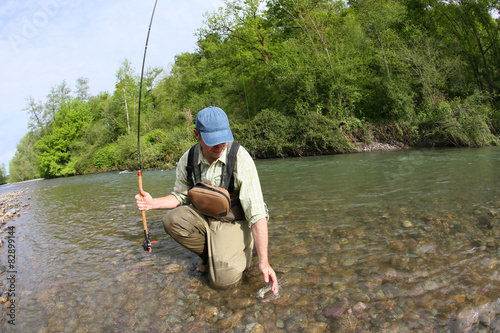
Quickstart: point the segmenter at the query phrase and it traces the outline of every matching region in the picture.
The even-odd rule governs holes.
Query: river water
[[[280,297],[255,297],[264,284],[255,262],[240,287],[219,292],[208,285],[206,276],[196,271],[197,257],[178,245],[164,233],[161,222],[163,211],[148,211],[147,215],[151,236],[157,242],[151,253],[144,252],[141,214],[136,210],[133,197],[137,191],[137,173],[110,173],[40,181],[0,187],[0,192],[23,191],[21,215],[2,227],[5,236],[9,226],[15,226],[15,283],[8,282],[9,271],[2,274],[4,292],[10,286],[15,288],[15,327],[7,307],[0,315],[0,332],[186,332],[190,331],[281,332],[381,332],[437,332],[473,330],[495,332],[500,330],[500,211],[500,148],[413,150],[256,161],[271,218],[269,224],[270,242],[269,257],[281,283]],[[167,194],[173,187],[175,171],[143,172],[144,188],[154,196]],[[5,237],[1,263],[8,269],[7,242]]]

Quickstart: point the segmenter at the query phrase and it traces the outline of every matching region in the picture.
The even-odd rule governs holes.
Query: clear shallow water
[[[0,192],[22,189],[28,207],[21,209],[21,217],[6,225],[16,225],[17,249],[16,330],[8,323],[9,317],[2,314],[0,324],[4,331],[43,332],[124,332],[215,331],[232,330],[236,332],[265,331],[372,331],[448,331],[468,325],[493,331],[500,323],[500,315],[481,313],[486,307],[495,309],[500,293],[500,148],[425,150],[370,153],[256,161],[270,215],[270,260],[283,284],[279,299],[254,297],[264,285],[255,264],[239,289],[218,291],[208,287],[206,277],[195,272],[197,257],[178,245],[164,233],[160,220],[164,212],[151,210],[147,214],[151,237],[158,242],[149,254],[142,250],[142,219],[132,200],[137,190],[137,173],[112,173],[41,181],[0,188]],[[168,194],[174,183],[175,171],[143,172],[144,188],[154,196]]]

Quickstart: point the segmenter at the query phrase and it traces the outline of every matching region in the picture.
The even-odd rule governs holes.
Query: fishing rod
[[[147,50],[151,28],[152,25],[157,3],[158,0],[155,0],[155,2],[152,13],[147,35],[142,65],[139,94],[138,113],[138,149],[137,147],[138,155],[138,181],[140,193],[142,193],[143,189],[142,178],[142,172],[140,154],[140,119],[141,101],[144,70]],[[147,225],[146,212],[141,210],[142,215],[142,219],[144,231],[144,238],[143,247],[145,251],[151,252],[151,243],[156,244],[156,241],[151,242],[150,237]]]

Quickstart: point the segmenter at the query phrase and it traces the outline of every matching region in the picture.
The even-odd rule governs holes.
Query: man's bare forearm
[[[268,233],[267,218],[263,218],[255,222],[252,226],[252,233],[254,240],[257,253],[259,260],[259,264],[263,264],[267,265],[269,264],[268,255]]]
[[[172,209],[176,208],[180,206],[180,204],[178,200],[173,194],[169,194],[168,196],[162,197],[154,198],[152,204],[152,208],[150,209]]]
[[[252,227],[252,233],[254,240],[257,253],[259,260],[259,270],[263,273],[264,281],[267,283],[271,283],[271,289],[274,294],[278,294],[279,287],[277,279],[276,274],[272,268],[269,263],[268,256],[268,233],[267,218],[263,218],[254,223]]]
[[[151,196],[148,192],[141,191],[141,193],[135,196],[136,201],[138,209],[144,211],[155,209],[173,209],[180,206],[180,203],[176,197],[172,194],[163,197],[153,198]]]

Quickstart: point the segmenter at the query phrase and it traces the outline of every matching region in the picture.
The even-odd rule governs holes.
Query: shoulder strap
[[[188,155],[188,160],[186,168],[188,181],[191,182],[192,186],[193,186],[198,182],[201,180],[201,172],[199,164],[198,166],[199,152],[199,143],[197,143],[190,148]]]
[[[226,164],[222,169],[220,187],[227,189],[229,193],[234,192],[234,169],[238,150],[241,145],[237,142],[229,143],[227,148],[229,152],[228,152]],[[188,153],[188,160],[186,168],[188,180],[193,186],[197,183],[201,181],[201,167],[199,164],[199,143],[198,143],[191,147]]]
[[[228,144],[229,154],[228,152],[225,168],[223,168],[221,178],[221,183],[220,187],[227,189],[229,193],[234,192],[234,175],[233,175],[236,159],[236,157],[240,144],[234,141],[229,148]]]

